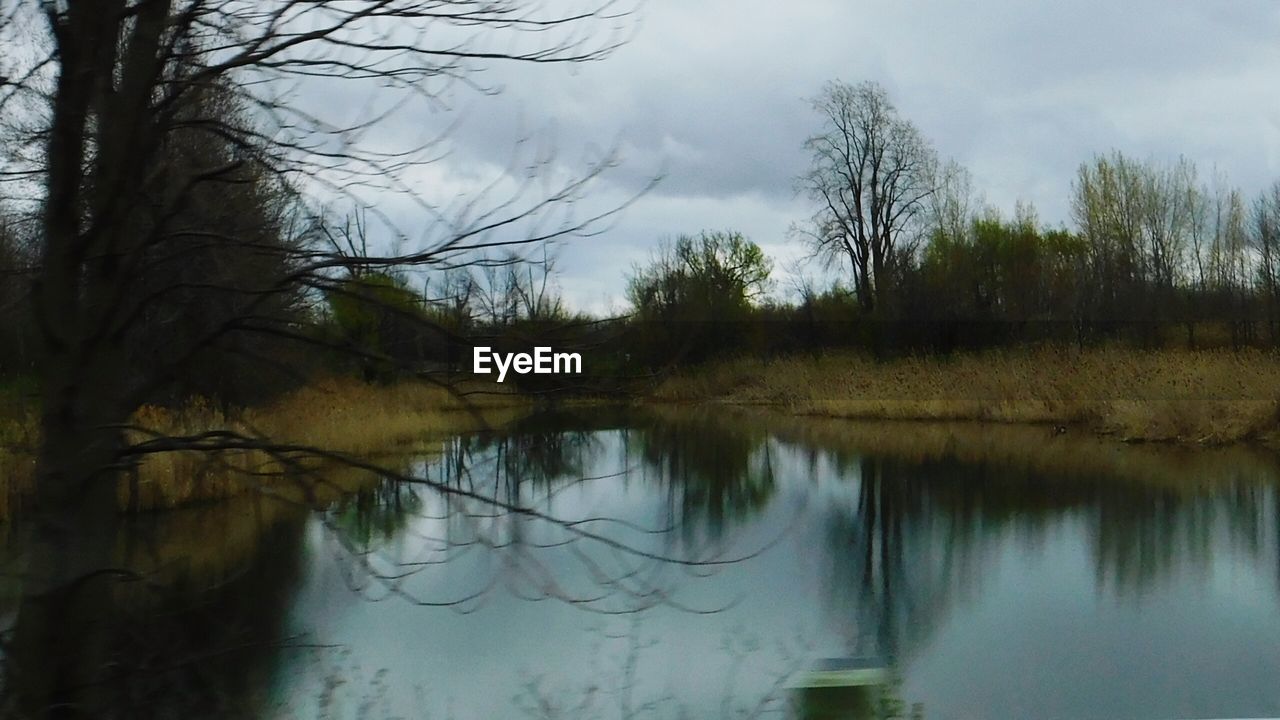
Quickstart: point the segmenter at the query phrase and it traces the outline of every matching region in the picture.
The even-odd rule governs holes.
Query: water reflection
[[[908,667],[928,657],[937,632],[953,623],[955,611],[1018,589],[1017,578],[1000,577],[1001,568],[1049,557],[1051,591],[1080,598],[1111,597],[1129,602],[1209,593],[1227,566],[1268,577],[1266,602],[1264,637],[1276,634],[1280,529],[1274,460],[1263,452],[1203,452],[1194,456],[1159,448],[1120,449],[1042,437],[1009,445],[957,432],[926,453],[868,442],[866,436],[811,433],[805,422],[683,412],[677,413],[560,415],[546,426],[460,441],[438,465],[453,469],[452,480],[477,489],[476,477],[487,477],[496,496],[538,503],[543,510],[586,514],[599,508],[668,530],[663,548],[769,541],[780,527],[790,535],[786,549],[817,568],[813,589],[796,588],[801,596],[782,602],[790,608],[820,608],[811,637],[821,638],[823,652],[880,654]],[[767,595],[784,572],[770,560],[751,560],[743,585],[714,577],[710,583],[730,597],[736,589]],[[1280,700],[1273,691],[1244,683],[1248,707],[1275,708]],[[1210,626],[1223,620],[1156,610],[1147,605],[1145,617]],[[1052,644],[1055,626],[1032,617],[1028,636]],[[1088,563],[1088,577],[1051,563],[1077,554]],[[1280,655],[1254,653],[1264,675],[1280,666]],[[1197,702],[1221,695],[1208,680],[1199,684]],[[616,491],[612,494],[584,492],[583,477]],[[553,574],[571,572],[552,559],[545,564]],[[792,526],[796,506],[803,508],[803,521]],[[526,452],[531,462],[511,461]]]
[[[1262,567],[1276,559],[1276,485],[1223,477],[1212,487],[1135,483],[1118,475],[1039,472],[1035,475],[1019,469],[945,459],[909,464],[890,458],[861,458],[841,466],[843,476],[853,479],[856,502],[829,513],[832,599],[848,605],[863,632],[853,649],[899,655],[922,645],[956,595],[973,595],[995,553],[1012,538],[1021,548],[1042,548],[1065,523],[1080,523],[1089,546],[1097,591],[1135,598],[1158,591],[1175,573],[1192,573],[1203,579],[1215,558],[1238,557]]]
[[[271,713],[273,688],[295,644],[287,620],[305,564],[304,535],[308,519],[305,510],[265,498],[245,497],[210,506],[132,517],[123,523],[115,551],[117,567],[131,571],[113,585],[99,610],[96,641],[109,648],[109,683],[101,700],[104,712],[120,717],[261,717]],[[3,598],[6,627],[17,619],[20,583]],[[19,552],[12,537],[4,549],[9,557]],[[16,708],[0,706],[0,717],[16,716]]]
[[[365,673],[388,714],[447,710],[457,717],[733,717],[785,712],[797,717],[911,716],[919,700],[929,716],[1037,714],[1158,716],[1277,714],[1280,705],[1280,498],[1276,460],[1263,452],[1126,448],[1026,429],[883,427],[714,412],[596,409],[534,415],[505,430],[454,438],[429,455],[396,459],[398,470],[465,493],[447,497],[429,484],[370,483],[312,515],[256,502],[224,515],[168,515],[130,524],[120,540],[121,563],[145,570],[162,591],[122,588],[129,614],[114,642],[132,675],[128,701],[197,715],[339,716],[334,679]],[[876,690],[788,691],[786,679],[819,656],[877,656],[901,673],[900,682]],[[361,669],[312,671],[287,644],[341,645]],[[675,566],[660,557],[743,560],[726,565]],[[622,630],[593,613],[637,612]],[[1190,637],[1200,655],[1176,651]],[[497,511],[486,499],[530,512]],[[566,527],[546,522],[543,513],[571,521]],[[600,537],[639,552],[629,556]]]
[[[628,459],[637,467],[639,476],[661,488],[668,498],[668,511],[673,522],[680,521],[692,536],[700,531],[715,537],[727,528],[750,519],[771,501],[776,487],[775,468],[767,436],[760,428],[729,424],[702,413],[644,417],[625,430],[623,437]]]
[[[357,490],[335,502],[325,513],[329,525],[357,552],[367,552],[395,538],[406,530],[412,518],[419,514],[423,506],[423,490],[415,485],[391,481],[382,481]]]

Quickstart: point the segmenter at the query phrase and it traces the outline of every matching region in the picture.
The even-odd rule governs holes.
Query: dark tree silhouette
[[[808,234],[819,254],[848,261],[860,305],[867,311],[882,308],[892,296],[896,265],[911,255],[910,227],[934,189],[936,158],[933,150],[911,122],[901,117],[882,87],[869,81],[855,85],[833,80],[812,103],[822,118],[824,128],[805,143],[812,156],[811,168],[798,179],[799,187],[819,205]]]
[[[23,716],[87,717],[108,714],[112,669],[109,633],[117,584],[138,577],[131,568],[112,565],[117,525],[116,474],[145,453],[257,448],[295,466],[314,450],[228,432],[127,443],[130,417],[139,404],[176,378],[191,377],[200,360],[216,350],[253,354],[247,338],[318,342],[296,322],[309,299],[342,294],[350,277],[414,266],[448,269],[491,249],[535,246],[548,240],[589,233],[618,208],[581,218],[572,205],[612,160],[607,157],[558,185],[540,182],[549,160],[528,168],[522,185],[502,196],[496,186],[445,211],[415,191],[410,173],[439,156],[435,143],[389,148],[382,130],[393,115],[429,105],[452,83],[481,88],[473,71],[492,62],[579,63],[603,59],[626,38],[628,9],[608,0],[569,4],[498,0],[379,0],[356,3],[337,0],[78,0],[47,2],[8,0],[0,6],[0,41],[8,56],[0,74],[0,113],[6,120],[2,178],[38,226],[30,279],[41,397],[35,496],[26,522],[24,595],[6,654],[5,687],[13,710]],[[306,210],[303,190],[368,208],[377,194],[393,190],[408,198],[423,232],[410,234],[374,210],[398,251],[354,253],[320,241],[319,213]],[[355,119],[333,96],[371,86],[392,103]],[[319,82],[327,102],[307,102]],[[333,463],[347,459],[320,451]]]

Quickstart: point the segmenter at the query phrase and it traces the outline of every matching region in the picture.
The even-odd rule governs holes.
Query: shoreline
[[[926,428],[939,425],[957,425],[978,428],[1015,428],[1042,429],[1049,431],[1048,436],[1061,435],[1083,436],[1124,446],[1147,445],[1186,448],[1206,448],[1253,447],[1280,450],[1280,431],[1256,436],[1246,436],[1228,440],[1162,437],[1121,436],[1114,430],[1087,426],[1078,421],[1032,420],[1009,420],[962,416],[894,416],[847,414],[831,414],[794,409],[783,403],[774,402],[711,399],[707,400],[647,400],[640,403],[643,407],[693,409],[726,408],[764,414],[774,417],[865,424],[879,424]]]
[[[770,415],[856,425],[913,426],[926,436],[938,424],[1031,429],[1022,436],[1051,440],[1061,436],[1127,446],[1148,444],[1193,449],[1240,447],[1280,449],[1280,353],[1255,350],[1135,350],[1117,347],[1076,350],[1037,347],[948,356],[910,357],[880,362],[854,352],[776,358],[731,360],[682,370],[626,403],[643,407],[736,408]],[[423,444],[478,429],[502,425],[534,410],[536,399],[497,385],[474,386],[466,402],[443,387],[413,382],[377,386],[346,378],[321,378],[263,407],[240,410],[227,415],[198,399],[179,409],[142,408],[134,422],[172,434],[188,435],[220,428],[249,431],[277,440],[369,457],[425,452]],[[234,497],[262,484],[251,478],[265,474],[285,481],[267,481],[305,500],[311,492],[293,470],[259,450],[206,454],[193,451],[146,455],[137,473],[120,481],[118,496],[121,511],[140,512],[178,508]],[[34,463],[29,452],[10,446],[0,447],[0,522],[11,516],[29,494]],[[30,419],[9,418],[6,435],[31,440]],[[338,472],[353,478],[334,484],[333,491],[360,485],[356,472]],[[301,473],[312,476],[320,463]]]
[[[172,435],[191,435],[224,429],[267,438],[277,443],[309,446],[362,458],[420,455],[431,450],[426,446],[461,433],[505,424],[529,412],[533,404],[526,398],[508,391],[492,391],[473,397],[465,404],[445,387],[415,382],[376,386],[345,378],[321,378],[262,407],[235,410],[228,415],[198,398],[179,408],[144,407],[135,413],[133,423]],[[368,482],[368,473],[317,459],[287,462],[260,450],[176,451],[144,455],[133,473],[125,472],[117,482],[118,510],[130,514],[179,509],[220,502],[258,490],[300,502],[320,501],[358,488]],[[28,447],[0,446],[0,522],[7,522],[30,497],[35,463],[33,452],[35,434],[28,421],[10,420],[26,438]],[[323,470],[325,482],[313,480]]]
[[[1222,482],[1280,477],[1280,454],[1276,448],[1246,441],[1214,446],[1167,442],[1121,443],[1112,438],[1083,432],[1056,433],[1052,427],[1022,423],[961,420],[861,420],[840,418],[798,417],[760,406],[679,407],[654,405],[648,410],[660,417],[670,411],[670,422],[698,427],[700,423],[724,423],[727,432],[738,432],[761,438],[770,437],[795,447],[821,449],[846,462],[859,458],[875,461],[899,461],[911,466],[964,466],[987,469],[994,477],[1033,479],[1053,478],[1076,481],[1122,480],[1155,484],[1182,492],[1218,486]]]
[[[920,422],[968,422],[1052,427],[1089,434],[1127,444],[1156,443],[1202,448],[1251,443],[1280,448],[1280,353],[1259,351],[1090,349],[1082,352],[1038,348],[938,357],[913,357],[881,362],[851,352],[768,360],[748,359],[729,361],[677,373],[659,384],[643,402],[765,408],[789,416],[867,421]]]

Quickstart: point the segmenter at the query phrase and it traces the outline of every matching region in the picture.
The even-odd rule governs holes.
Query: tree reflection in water
[[[303,572],[305,511],[267,498],[243,497],[214,505],[133,517],[122,524],[115,554],[120,568],[130,568],[129,578],[114,586],[113,612],[99,639],[111,651],[111,705],[122,717],[196,717],[258,718],[270,714],[275,683],[292,656],[302,652],[303,640],[289,633],[287,618]]]
[[[489,478],[489,491],[506,498],[543,497],[549,504],[563,489],[580,486],[586,476],[598,483],[637,483],[658,490],[666,505],[666,528],[678,528],[686,545],[733,539],[735,529],[749,527],[786,491],[806,492],[820,478],[833,479],[841,491],[809,499],[807,523],[825,529],[810,550],[825,561],[829,628],[840,628],[842,653],[876,655],[908,664],[959,602],[979,594],[993,556],[1010,543],[1030,548],[1045,544],[1053,529],[1065,523],[1083,526],[1098,591],[1135,598],[1155,591],[1177,573],[1206,571],[1223,547],[1274,567],[1280,590],[1280,521],[1273,460],[1245,465],[1247,472],[1225,462],[1212,477],[1192,463],[1182,477],[1162,463],[1153,473],[1134,466],[1147,456],[1136,453],[1111,467],[1049,466],[976,457],[952,446],[926,457],[908,457],[848,443],[799,440],[788,430],[791,420],[763,421],[703,412],[611,413],[558,416],[544,424],[536,418],[513,433],[460,439],[437,465],[459,483],[478,489],[477,477]]]
[[[1259,561],[1275,556],[1280,536],[1277,509],[1280,497],[1273,479],[1261,484],[1254,478],[1222,477],[1194,487],[1133,483],[1120,476],[1030,473],[1021,469],[982,464],[966,464],[947,457],[928,462],[905,463],[891,458],[843,459],[843,472],[857,488],[854,506],[833,510],[830,515],[831,602],[857,619],[850,649],[899,657],[922,645],[956,596],[972,595],[988,562],[983,560],[1010,537],[1029,547],[1044,543],[1046,534],[1062,520],[1086,524],[1098,589],[1136,597],[1154,590],[1174,572],[1206,570],[1223,543]],[[1272,541],[1267,543],[1262,529],[1271,528]]]
[[[668,556],[719,558],[744,536],[768,553],[767,538],[792,504],[803,509],[801,554],[820,568],[823,632],[847,655],[875,655],[907,668],[961,602],[978,597],[1001,549],[1042,547],[1059,527],[1079,528],[1096,592],[1142,599],[1187,573],[1206,574],[1224,551],[1262,567],[1280,593],[1280,503],[1274,459],[1164,462],[1153,450],[1114,452],[1105,463],[1041,462],[1030,448],[1024,461],[954,437],[917,456],[840,431],[808,436],[805,421],[699,412],[594,409],[532,416],[503,431],[452,438],[435,455],[401,458],[391,465],[466,493],[446,497],[424,485],[372,479],[320,511],[321,525],[340,551],[333,554],[370,598],[394,595],[413,604],[448,604],[471,593],[497,592],[536,599],[597,599],[596,610],[617,611],[681,605],[679,590],[717,568],[672,573]],[[156,715],[260,717],[283,691],[280,676],[301,662],[288,646],[306,643],[289,617],[315,543],[308,511],[259,497],[207,508],[138,518],[127,524],[117,547],[121,563],[145,580],[122,584],[119,621],[108,637],[119,667],[122,706],[153,708]],[[648,643],[639,620],[624,632],[605,628],[594,675],[573,686],[536,672],[522,688],[509,688],[527,715],[551,717],[677,717],[690,710],[681,697],[631,685],[637,669],[680,650]],[[825,717],[815,696],[787,693],[781,681],[816,648],[799,640],[785,653],[744,631],[722,647],[732,677],[744,667],[743,682],[725,684],[721,715],[737,717],[788,711],[798,717]],[[592,556],[535,515],[496,511],[484,499],[556,513],[653,556],[620,559],[610,547]],[[608,519],[588,516],[601,497],[620,510]],[[372,678],[394,685],[396,668]],[[1085,455],[1044,445],[1068,458]],[[741,572],[756,573],[753,556]]]
[[[718,420],[709,412],[649,417],[633,424],[623,435],[628,457],[634,460],[639,478],[665,488],[671,522],[683,526],[690,540],[702,532],[714,540],[734,525],[748,520],[772,501],[776,481],[774,464],[767,436],[755,428],[737,426]]]

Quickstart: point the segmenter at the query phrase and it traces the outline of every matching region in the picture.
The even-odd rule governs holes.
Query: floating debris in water
[[[874,657],[850,657],[846,658],[827,658],[816,661],[809,669],[797,673],[788,684],[790,688],[857,687],[879,686],[890,682],[891,678],[889,669],[883,659]]]

